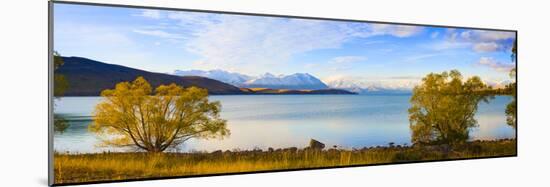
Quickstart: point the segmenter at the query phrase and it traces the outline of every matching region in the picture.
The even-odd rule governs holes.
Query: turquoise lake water
[[[238,149],[242,150],[258,148],[265,149],[269,147],[277,148],[292,147],[305,147],[311,138],[321,141],[329,147],[336,146],[347,149],[383,145],[393,142],[397,144],[410,144],[410,134],[408,112],[410,95],[269,95],[232,95],[230,96],[211,96],[210,100],[220,101],[222,105],[221,117],[227,120],[231,135],[223,139],[210,139],[206,140],[192,139],[180,146],[178,151],[198,151],[231,150]],[[102,97],[63,97],[55,100],[55,113],[64,116],[69,122],[71,126],[63,133],[54,133],[54,150],[62,152],[99,152],[108,150],[117,151],[125,150],[96,146],[99,142],[95,134],[88,132],[87,127],[91,122],[91,114],[95,105],[101,101]],[[498,96],[488,103],[480,103],[476,117],[479,125],[471,130],[470,135],[472,139],[492,139],[515,138],[515,130],[506,124],[505,108],[512,98],[508,96]]]

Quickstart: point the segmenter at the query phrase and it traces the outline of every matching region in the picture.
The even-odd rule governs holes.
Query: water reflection
[[[257,96],[211,96],[211,100],[218,100],[222,102],[222,118],[228,119],[228,127],[231,131],[231,136],[222,140],[215,139],[205,140],[190,140],[179,147],[181,151],[199,150],[204,151],[260,148],[305,147],[310,138],[314,138],[330,146],[337,145],[347,148],[382,145],[387,145],[390,141],[399,144],[410,144],[410,133],[408,116],[409,96],[324,95],[313,96],[295,95],[273,96],[267,95]],[[94,134],[87,132],[87,126],[91,121],[91,113],[95,104],[99,102],[101,98],[97,97],[64,97],[56,101],[55,113],[63,116],[70,122],[70,127],[63,133],[54,133],[54,149],[58,151],[83,152],[99,152],[107,150],[121,150],[112,148],[98,147],[94,146],[98,141]],[[514,129],[506,125],[505,106],[511,99],[507,96],[498,96],[488,104],[480,104],[476,118],[479,123],[479,127],[472,130],[470,134],[472,139],[486,139],[511,138],[515,136]]]

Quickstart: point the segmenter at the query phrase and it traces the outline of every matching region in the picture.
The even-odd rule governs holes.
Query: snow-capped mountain
[[[382,78],[372,79],[357,77],[336,76],[334,77],[330,77],[322,80],[331,88],[342,89],[362,94],[396,94],[411,93],[413,88],[421,83],[421,79],[412,77],[404,77]],[[503,88],[509,84],[513,82],[509,80],[488,80],[483,82],[494,88]]]
[[[198,76],[205,77],[223,82],[237,86],[244,84],[244,83],[249,80],[253,78],[252,77],[247,75],[219,70],[211,70],[207,71],[197,70],[191,70],[185,71],[179,70],[175,70],[172,75],[185,76]]]
[[[205,77],[231,84],[238,87],[257,88],[287,89],[325,89],[329,87],[322,82],[322,81],[312,75],[305,73],[297,73],[289,75],[274,75],[270,73],[266,73],[262,75],[258,76],[251,76],[238,73],[230,72],[222,70],[212,70],[208,71],[196,70],[191,70],[185,71],[177,70],[172,74],[180,76],[198,76]]]
[[[248,87],[257,87],[279,89],[309,89],[313,90],[320,89],[325,89],[329,87],[322,82],[322,81],[315,77],[307,73],[297,73],[289,75],[280,75],[276,76],[270,73],[266,73],[258,77],[250,80],[244,84]]]
[[[513,81],[509,80],[500,80],[502,81],[494,80],[490,80],[488,81],[484,81],[484,83],[493,88],[504,88],[511,83],[513,83]]]
[[[372,80],[364,78],[356,77],[333,77],[322,80],[331,88],[344,89],[350,91],[362,94],[386,94],[390,93],[397,94],[410,93],[414,87],[419,84],[420,80],[412,78],[396,78],[380,79]]]

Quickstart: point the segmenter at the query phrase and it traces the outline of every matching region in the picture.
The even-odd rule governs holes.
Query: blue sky
[[[460,70],[465,76],[480,75],[484,80],[497,82],[510,79],[507,72],[515,65],[511,58],[510,49],[516,35],[512,32],[505,32],[382,24],[296,19],[205,13],[139,9],[129,8],[60,4],[54,4],[54,49],[64,56],[78,56],[155,72],[169,72],[194,69],[205,70],[219,69],[251,75],[258,75],[268,72],[275,74],[309,73],[324,80],[342,77],[371,80],[417,80],[428,73],[456,69]]]

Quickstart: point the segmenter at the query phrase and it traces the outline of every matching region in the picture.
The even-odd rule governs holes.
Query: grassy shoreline
[[[149,153],[105,153],[71,154],[55,153],[54,160],[55,184],[95,181],[104,181],[160,177],[181,176],[258,171],[342,166],[408,162],[417,161],[444,160],[466,158],[475,158],[501,156],[511,156],[516,155],[516,139],[505,139],[504,140],[482,141],[475,141],[454,147],[446,146],[397,146],[375,147],[351,150],[331,149],[319,150],[290,148],[264,151],[256,150],[234,152],[226,151],[218,151],[210,153],[159,153],[155,154]]]

